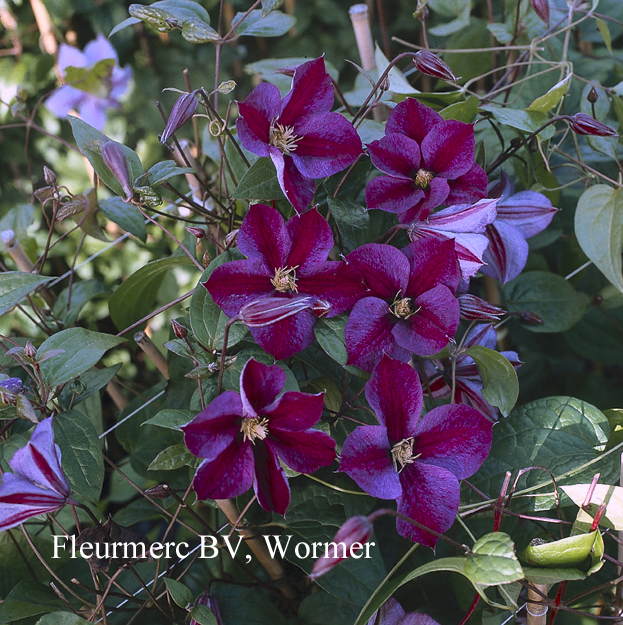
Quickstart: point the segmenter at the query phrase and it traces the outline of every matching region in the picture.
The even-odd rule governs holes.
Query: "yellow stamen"
[[[403,470],[406,465],[411,464],[418,458],[422,455],[421,454],[413,455],[414,437],[408,437],[397,443],[391,450],[393,466],[395,470],[399,473]]]
[[[415,184],[422,189],[427,188],[429,184],[434,177],[433,172],[423,169],[419,169],[415,177]]]
[[[408,319],[419,311],[422,308],[413,309],[413,300],[410,298],[399,298],[400,293],[399,291],[389,309],[393,315],[401,319]]]
[[[291,291],[294,293],[298,293],[298,289],[296,285],[296,270],[298,266],[292,267],[284,267],[276,269],[274,278],[270,279],[272,284],[278,292],[284,293]]]
[[[291,126],[284,126],[278,123],[271,125],[269,133],[269,143],[270,145],[278,148],[282,153],[287,155],[295,151],[297,147],[297,142],[301,139],[294,132],[294,128]]]
[[[241,431],[244,434],[243,441],[250,440],[253,445],[256,439],[264,440],[268,433],[268,418],[255,417],[257,418],[242,418]]]

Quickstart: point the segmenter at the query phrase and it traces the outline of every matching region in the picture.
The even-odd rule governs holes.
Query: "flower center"
[[[285,293],[289,291],[296,293],[298,293],[298,289],[296,285],[296,270],[298,266],[292,267],[284,267],[276,269],[274,278],[270,279],[272,284],[278,292]]]
[[[264,440],[268,433],[268,418],[255,417],[257,418],[243,418],[240,431],[244,434],[243,441],[250,440],[253,445],[256,439]]]
[[[434,177],[433,172],[423,169],[419,169],[415,177],[415,184],[422,189],[427,188],[430,182]]]
[[[392,448],[391,452],[394,469],[399,473],[403,470],[406,465],[411,464],[418,458],[422,455],[421,454],[413,455],[414,437],[408,437],[399,442]]]
[[[396,297],[389,310],[395,316],[401,319],[408,319],[419,311],[422,308],[413,309],[413,302],[411,298],[399,298],[400,292],[395,296]]]
[[[271,124],[269,135],[269,144],[279,149],[284,154],[289,154],[295,151],[297,147],[297,143],[300,138],[294,132],[294,128],[291,126],[284,126],[278,123]]]

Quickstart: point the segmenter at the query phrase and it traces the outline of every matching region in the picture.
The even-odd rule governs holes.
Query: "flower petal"
[[[401,178],[407,178],[413,182],[421,164],[420,148],[417,142],[402,134],[395,133],[387,135],[381,139],[367,145],[371,160],[374,166],[388,175]]]
[[[417,373],[411,366],[392,359],[385,355],[375,368],[366,386],[366,398],[382,424],[387,428],[387,436],[391,446],[404,439],[413,436],[422,411],[423,401],[422,387]]]
[[[315,339],[313,328],[317,318],[307,309],[297,314],[271,325],[263,327],[250,329],[251,334],[257,343],[277,360],[288,358],[309,346]]]
[[[429,221],[429,227],[442,232],[463,233],[484,233],[486,226],[494,221],[497,213],[496,208],[497,200],[487,199],[483,199],[473,204],[454,205],[437,212],[430,216]]]
[[[255,475],[253,485],[260,505],[266,510],[284,515],[290,502],[290,491],[287,479],[274,451],[267,444],[259,443],[253,447],[253,454],[255,466]]]
[[[218,396],[190,422],[181,428],[184,434],[184,442],[189,451],[198,457],[212,459],[218,455],[227,447],[232,444],[240,429],[240,422],[243,412],[242,402],[239,394],[232,391],[226,391]]]
[[[475,163],[468,172],[449,182],[450,191],[447,200],[447,204],[465,204],[475,202],[486,197],[487,181],[487,176],[483,169]]]
[[[299,432],[312,428],[320,419],[322,414],[324,398],[324,393],[312,394],[288,391],[264,409],[263,414],[270,418],[270,433],[277,431]]]
[[[420,103],[415,98],[407,98],[393,109],[386,124],[386,134],[395,133],[399,133],[409,137],[421,145],[423,140],[427,136],[434,126],[444,121],[442,117],[430,108]]]
[[[346,261],[351,264],[360,272],[367,287],[370,295],[393,301],[398,293],[405,293],[411,272],[408,260],[404,254],[392,246],[388,245],[369,243],[361,246],[352,252],[346,257]]]
[[[449,179],[455,179],[467,173],[474,166],[474,150],[475,144],[473,126],[456,120],[447,120],[435,125],[423,140],[421,144],[422,156],[425,168],[432,171],[438,176]]]
[[[498,205],[498,219],[517,228],[526,239],[532,237],[546,228],[551,222],[553,217],[557,210],[546,196],[540,193],[531,191],[522,191],[511,196]]]
[[[486,228],[486,235],[489,240],[489,247],[484,251],[483,258],[486,264],[481,267],[481,272],[500,281],[504,284],[518,276],[526,265],[529,250],[528,244],[519,230],[513,226],[501,220],[497,220]]]
[[[269,156],[269,140],[271,123],[278,115],[281,103],[281,97],[277,87],[269,83],[260,83],[243,102],[238,102],[239,114],[236,124],[238,135],[243,146],[252,153],[265,157]]]
[[[288,258],[284,266],[297,267],[297,276],[302,276],[324,264],[334,244],[333,234],[328,223],[316,209],[312,209],[299,216],[294,216],[286,222],[285,228],[291,242]]]
[[[279,123],[285,126],[292,126],[309,116],[329,112],[333,106],[334,100],[334,91],[330,77],[325,68],[323,56],[313,60],[309,61],[298,66],[295,71],[291,91],[285,96],[281,105],[281,113],[279,117]]]
[[[338,113],[325,113],[310,117],[303,123],[296,127],[296,133],[299,137],[295,150],[291,154],[294,164],[304,177],[314,179],[322,178],[332,175],[345,169],[363,152],[360,138],[350,122]]]
[[[102,131],[107,121],[106,111],[109,107],[106,99],[103,99],[87,94],[87,96],[81,100],[77,107],[80,118],[97,130]]]
[[[77,108],[80,102],[88,96],[86,93],[67,85],[65,85],[54,91],[44,104],[52,114],[61,119],[65,119],[71,110]]]
[[[368,209],[378,209],[394,213],[403,213],[416,206],[425,198],[425,194],[423,190],[415,186],[412,180],[404,178],[398,178],[390,176],[378,176],[370,181],[366,188],[366,203]]]
[[[492,440],[492,423],[476,410],[468,406],[455,404],[436,407],[423,416],[417,427],[413,452],[420,455],[418,462],[441,467],[453,473],[459,479],[470,477],[478,470],[488,456]]]
[[[404,295],[415,297],[439,285],[447,286],[453,293],[459,285],[461,273],[456,254],[454,241],[450,239],[443,240],[427,237],[412,242],[402,250],[405,255],[409,260],[411,269],[409,282]]]
[[[330,436],[318,430],[311,429],[299,432],[295,432],[284,430],[276,430],[271,427],[271,438],[265,441],[286,465],[297,472],[310,474],[322,467],[328,466],[336,459],[335,442]]]
[[[72,46],[63,43],[59,46],[58,61],[59,70],[63,71],[68,67],[86,67],[90,62],[84,53]]]
[[[315,193],[315,183],[310,179],[305,177],[299,172],[290,156],[284,156],[277,148],[271,147],[269,151],[272,160],[276,168],[278,180],[282,190],[298,214],[302,213],[309,209]]]
[[[422,202],[403,213],[399,214],[398,218],[401,223],[410,223],[417,220],[427,219],[431,211],[436,208],[445,203],[447,197],[449,192],[449,185],[447,179],[440,177],[435,177],[430,182],[428,186],[424,191],[425,196]]]
[[[410,518],[440,533],[447,531],[453,524],[458,508],[460,496],[460,488],[458,480],[454,474],[443,468],[422,463],[417,461],[412,464],[406,466],[400,474],[400,480],[404,495],[398,500],[398,511]],[[437,542],[437,537],[398,518],[397,523],[397,530],[400,535],[409,540],[434,548]]]
[[[97,35],[96,39],[88,43],[83,50],[84,55],[87,59],[89,64],[94,64],[105,59],[114,59],[117,64],[118,62],[118,56],[115,49],[106,37],[101,34]]]
[[[390,446],[387,436],[386,428],[381,426],[359,426],[347,436],[342,449],[339,471],[347,473],[363,490],[374,497],[385,499],[397,499],[401,494],[402,490],[397,472],[393,465]]]
[[[240,379],[240,398],[242,405],[242,416],[247,417],[255,417],[264,412],[267,406],[272,404],[283,390],[286,379],[286,375],[283,369],[277,365],[269,366],[259,362],[252,357],[243,368]]]

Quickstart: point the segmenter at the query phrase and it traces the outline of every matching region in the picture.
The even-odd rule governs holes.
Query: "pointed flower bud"
[[[319,299],[313,304],[312,309],[315,315],[320,318],[327,316],[333,306],[327,301],[322,299]]]
[[[130,178],[129,167],[126,155],[120,144],[110,141],[103,144],[101,148],[101,154],[104,161],[119,183],[125,195],[124,201],[127,202],[131,200],[134,194],[132,183]]]
[[[592,86],[587,96],[587,99],[589,103],[594,104],[597,102],[599,96],[594,86]]]
[[[28,339],[24,348],[24,354],[26,358],[31,359],[31,360],[35,358],[37,354],[37,350],[36,349]]]
[[[572,130],[578,134],[584,135],[605,136],[610,136],[614,137],[619,136],[613,129],[592,118],[592,117],[584,113],[577,113],[569,118],[569,124]]]
[[[314,296],[301,296],[292,298],[276,297],[264,297],[250,302],[242,307],[239,314],[240,320],[249,327],[262,327],[274,324],[313,306],[315,301]]]
[[[520,320],[526,323],[537,324],[542,324],[543,322],[542,318],[537,315],[531,311],[524,311],[519,314]]]
[[[212,259],[210,253],[206,250],[203,255],[202,260],[201,262],[204,267],[207,268],[211,262]]]
[[[43,169],[44,175],[44,180],[48,186],[55,186],[57,182],[57,177],[55,173],[49,168],[45,165]]]
[[[468,294],[463,294],[458,297],[460,309],[460,315],[462,319],[471,320],[486,320],[497,321],[506,312],[502,309],[497,307],[474,295]]]
[[[424,74],[429,75],[444,80],[456,83],[457,79],[447,64],[436,55],[426,50],[420,50],[414,55],[413,62],[418,71]]]
[[[227,249],[234,246],[236,243],[237,238],[239,233],[239,229],[235,229],[228,233],[225,238],[224,242]]]
[[[309,577],[314,580],[320,577],[332,569],[341,561],[363,549],[363,545],[371,540],[373,533],[373,526],[371,521],[367,517],[361,516],[356,516],[348,519],[339,529],[332,542],[325,545],[325,553],[315,562]],[[332,550],[331,545],[333,544],[337,545]]]
[[[210,609],[216,621],[216,625],[223,625],[222,617],[221,617],[217,602],[215,597],[211,594],[210,594],[209,589],[200,595],[195,602],[195,606],[200,605],[205,606]],[[188,625],[199,625],[199,622],[192,617]]]
[[[204,229],[196,227],[186,227],[186,230],[189,232],[198,239],[203,239],[206,237],[206,233]]]
[[[170,493],[168,485],[158,485],[145,490],[143,493],[151,498],[163,499],[169,497],[171,493]]]
[[[179,339],[185,339],[188,335],[188,331],[183,325],[173,319],[171,322],[172,326],[175,336]]]
[[[183,94],[175,103],[170,114],[164,130],[160,138],[160,142],[164,144],[167,143],[168,139],[172,136],[189,121],[191,120],[198,106],[198,101],[195,95],[199,90],[195,90],[191,92]]]
[[[548,26],[550,22],[549,5],[549,0],[530,0],[533,9],[540,19]]]

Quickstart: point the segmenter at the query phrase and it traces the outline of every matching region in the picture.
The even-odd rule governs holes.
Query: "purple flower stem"
[[[436,406],[432,391],[431,390],[429,380],[424,364],[422,357],[418,355],[417,357],[420,368],[425,385],[428,397],[430,401],[432,408],[435,408]]]
[[[464,617],[461,621],[459,625],[466,625],[477,606],[479,602],[480,598],[480,594],[476,594],[473,601],[469,608]]]
[[[199,131],[197,119],[193,116],[192,123],[194,136],[195,146],[200,146],[201,144],[199,136]],[[192,92],[192,88],[188,68],[184,68],[183,73],[184,79],[187,92]]]

